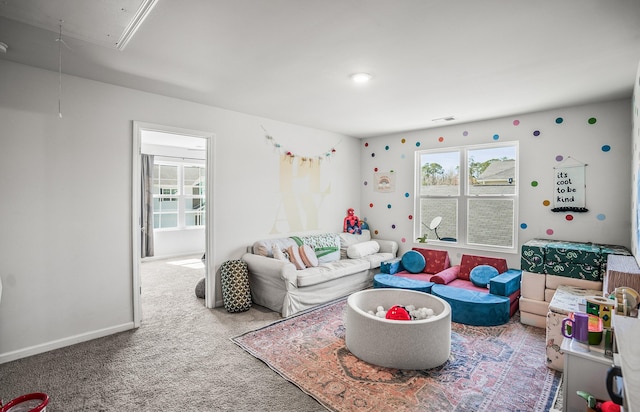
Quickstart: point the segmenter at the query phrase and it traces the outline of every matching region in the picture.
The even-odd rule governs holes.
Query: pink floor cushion
[[[449,257],[447,251],[435,250],[414,247],[412,250],[416,251],[423,255],[425,259],[426,265],[423,271],[432,274],[436,274],[450,267],[451,266]]]
[[[470,273],[473,268],[480,265],[488,265],[492,266],[497,269],[499,273],[505,273],[508,269],[507,263],[505,259],[499,258],[495,258],[482,256],[468,255],[466,254],[462,256],[460,267],[460,272],[458,276],[461,279],[470,280]]]
[[[458,278],[458,275],[460,268],[459,266],[454,266],[440,272],[432,277],[431,281],[437,284],[448,284]]]
[[[425,267],[426,263],[424,256],[418,252],[413,250],[409,250],[403,254],[402,261],[402,265],[408,272],[413,273],[419,273],[423,271]]]
[[[488,265],[480,265],[473,268],[470,273],[470,279],[472,283],[476,286],[481,287],[487,287],[488,283],[494,277],[499,275],[498,271],[495,267]]]

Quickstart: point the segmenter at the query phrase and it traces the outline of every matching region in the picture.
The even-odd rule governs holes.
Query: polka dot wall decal
[[[375,229],[374,234],[378,235],[380,233],[378,232],[380,231],[376,230]]]
[[[566,215],[565,219],[568,221],[572,221],[574,218],[574,216],[570,214]]]
[[[443,138],[442,136],[438,138],[438,142],[443,142],[444,140],[444,136]]]
[[[371,157],[375,157],[375,153],[371,153]]]
[[[498,134],[494,134],[493,136],[493,140],[499,140],[499,136]]]
[[[404,195],[406,198],[410,197],[410,195],[407,191]]]
[[[532,187],[536,187],[538,186],[538,182],[536,181],[532,181],[531,184]]]
[[[520,226],[521,229],[527,229],[528,225],[526,223],[522,223]]]
[[[366,181],[364,181],[364,186],[367,186],[368,184],[368,182]]]
[[[415,146],[416,144],[416,147],[418,147],[422,144],[420,142],[416,142]]]
[[[559,162],[563,161],[564,157],[561,155],[557,155],[555,158],[555,160]]]
[[[374,172],[377,172],[378,170],[378,169],[376,166],[374,169]]]
[[[558,124],[562,124],[563,122],[563,118],[561,117],[559,117],[555,119],[555,123]]]
[[[369,145],[368,142],[365,142],[364,145],[366,147],[370,146]]]
[[[401,159],[405,159],[406,157],[406,155],[405,154],[401,154]]]
[[[546,232],[547,235],[553,235],[554,232],[553,229],[547,229]]]
[[[387,146],[389,145],[385,146],[385,150],[389,150],[389,146]]]
[[[396,227],[395,223],[394,225],[393,223],[391,226],[392,229],[395,229]]]
[[[389,203],[387,206],[388,209],[391,209],[392,207],[391,203],[390,205]]]
[[[406,238],[402,237],[401,240],[402,243],[406,243]]]
[[[413,218],[412,214],[411,216],[410,214],[408,217],[409,220],[412,220]]]
[[[588,124],[592,125],[596,123],[597,121],[597,119],[593,117],[592,117],[588,119]]]
[[[369,206],[371,208],[373,208],[374,204],[372,203],[370,203]]]
[[[549,206],[551,202],[548,200],[544,200],[543,203],[544,206]]]
[[[607,217],[603,214],[599,214],[595,217],[600,221],[604,221],[606,218]]]
[[[533,136],[537,137],[542,133],[538,130],[534,130],[532,134],[533,134]]]
[[[601,149],[604,152],[609,152],[611,149],[610,145],[603,145]]]
[[[520,123],[520,121],[516,119],[516,120],[513,121],[513,125],[516,126],[518,126]]]
[[[468,131],[463,131],[462,135],[464,136],[468,136]]]
[[[406,143],[406,139],[404,138],[402,139],[401,140],[402,145],[403,144]]]

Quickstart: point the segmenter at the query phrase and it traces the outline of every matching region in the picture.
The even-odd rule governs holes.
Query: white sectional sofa
[[[248,264],[250,285],[253,302],[280,313],[284,318],[301,311],[372,286],[373,274],[378,273],[381,262],[395,258],[398,251],[398,242],[388,240],[372,239],[369,230],[363,230],[362,234],[336,233],[258,240],[242,258]],[[310,246],[318,261],[317,265],[299,269],[301,261],[291,261],[286,255],[289,250],[295,255],[297,249],[305,246],[308,254]],[[315,261],[312,255],[310,260]]]

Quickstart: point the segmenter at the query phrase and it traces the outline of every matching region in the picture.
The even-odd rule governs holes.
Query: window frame
[[[413,235],[414,243],[421,245],[425,244],[419,240],[425,233],[429,235],[426,239],[426,244],[430,244],[455,248],[478,250],[507,253],[519,253],[518,240],[518,230],[519,190],[520,186],[519,173],[520,158],[519,153],[519,142],[515,141],[470,145],[431,149],[419,150],[415,152],[414,213]],[[470,194],[469,174],[469,152],[475,150],[498,149],[512,146],[515,152],[514,190],[512,194]],[[474,243],[469,242],[469,221],[473,219],[469,217],[470,202],[483,199],[488,200],[503,200],[508,199],[513,202],[513,210],[511,226],[512,236],[510,246],[505,246]],[[447,194],[443,195],[429,194],[422,194],[421,190],[422,182],[422,168],[421,164],[422,156],[450,152],[458,152],[460,165],[458,173],[458,195]],[[422,206],[422,201],[429,199],[455,199],[457,216],[455,241],[437,240],[433,235],[433,230],[423,229]],[[428,226],[430,222],[424,222],[424,226]],[[439,237],[445,237],[440,232]]]
[[[181,159],[179,160],[168,158],[164,156],[156,156],[154,159],[154,173],[155,171],[155,166],[168,166],[177,167],[177,188],[176,193],[169,194],[157,193],[153,193],[154,204],[157,199],[160,203],[165,199],[176,199],[177,207],[176,211],[166,212],[156,211],[155,206],[153,211],[154,217],[154,231],[166,231],[187,230],[202,229],[206,227],[206,203],[201,212],[203,217],[199,219],[196,216],[195,220],[200,222],[200,224],[192,225],[186,225],[187,214],[196,214],[198,212],[186,211],[185,201],[190,200],[199,199],[202,204],[206,201],[206,193],[199,195],[189,194],[185,193],[185,173],[184,169],[187,167],[197,167],[205,170],[204,177],[207,177],[205,164],[197,159]],[[177,225],[172,227],[155,227],[155,220],[157,215],[168,214],[166,213],[177,214]],[[154,185],[156,179],[154,175]],[[162,192],[162,186],[159,191]],[[206,181],[205,186],[206,191]]]

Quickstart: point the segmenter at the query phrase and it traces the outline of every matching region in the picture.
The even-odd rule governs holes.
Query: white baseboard
[[[68,337],[44,343],[5,353],[0,353],[0,364],[28,357],[53,350],[102,337],[132,329],[134,328],[134,324],[132,321],[127,323]]]

